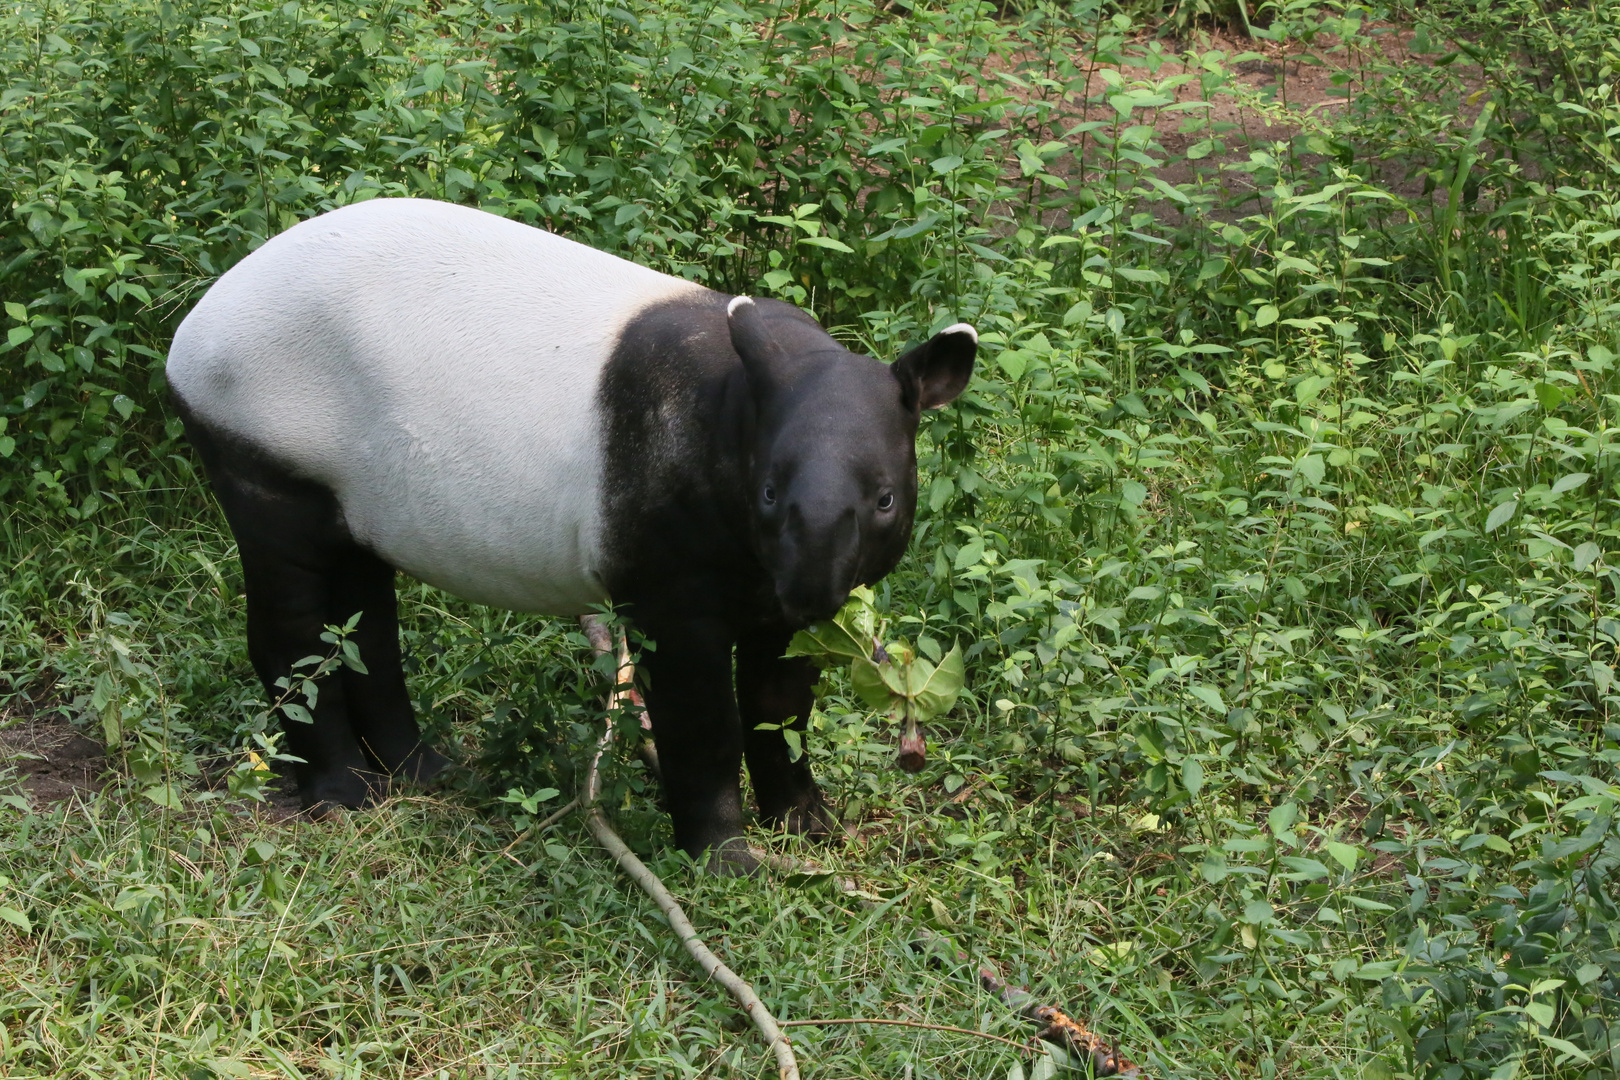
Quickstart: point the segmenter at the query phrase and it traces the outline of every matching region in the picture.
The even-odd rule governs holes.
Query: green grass
[[[15,942],[0,963],[7,981],[8,1076],[238,1075],[309,1076],[560,1075],[763,1075],[764,1061],[733,1004],[701,982],[648,902],[616,877],[577,827],[524,841],[477,813],[425,799],[397,800],[376,811],[321,825],[241,814],[147,814],[114,797],[30,817],[8,833],[8,872],[38,918],[35,947]],[[911,948],[916,931],[905,913],[924,882],[872,882],[891,897],[868,911],[817,883],[798,888],[707,878],[665,852],[652,865],[683,894],[701,929],[786,1018],[857,1016],[945,1020],[1021,1038],[1024,1026],[976,990],[972,975]],[[1049,994],[1059,989],[1037,975],[1045,967],[1106,986],[1112,965],[1089,944],[1101,905],[1118,906],[1118,879],[1073,865],[1029,883],[1033,935],[1002,959]],[[795,1045],[810,1075],[893,1076],[905,1069],[977,1076],[1018,1059],[1016,1052],[970,1037],[881,1028],[856,1030],[795,1030]],[[970,939],[977,925],[971,905],[958,913]]]
[[[163,398],[161,359],[176,322],[217,273],[293,221],[360,198],[413,193],[483,206],[728,291],[779,296],[808,306],[844,341],[882,357],[958,319],[981,330],[979,377],[920,437],[923,492],[913,553],[877,592],[888,635],[967,658],[964,697],[931,727],[927,770],[895,772],[893,727],[829,674],[806,751],[858,838],[826,855],[880,900],[875,913],[815,882],[708,880],[678,863],[645,773],[627,759],[608,770],[612,814],[782,1018],[888,1016],[1015,1034],[1021,1029],[963,973],[910,950],[919,927],[938,932],[1111,1035],[1154,1076],[1599,1079],[1620,1074],[1620,685],[1620,467],[1620,239],[1616,4],[1247,5],[1256,45],[1343,67],[1350,104],[1304,116],[1195,32],[1216,6],[798,4],[130,4],[0,3],[0,285],[7,343],[0,364],[0,687],[111,741],[116,784],[81,806],[0,805],[0,1076],[767,1075],[768,1057],[571,821],[535,838],[520,802],[549,787],[571,792],[601,716],[603,677],[574,626],[475,608],[414,584],[402,589],[410,685],[426,727],[469,766],[453,789],[318,826],[254,816],[275,728],[246,663],[235,552]],[[1044,1070],[990,1040],[889,1028],[795,1029],[810,1077],[967,1077]],[[1289,134],[1262,143],[1204,102]],[[1412,26],[1409,51],[1388,48],[1387,17]]]

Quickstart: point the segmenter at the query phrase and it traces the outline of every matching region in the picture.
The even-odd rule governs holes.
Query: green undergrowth
[[[0,361],[0,681],[10,725],[61,716],[110,742],[115,784],[86,803],[41,808],[8,791],[0,814],[0,1072],[7,1076],[766,1075],[768,1059],[570,820],[540,837],[530,826],[575,788],[609,674],[572,625],[477,609],[410,582],[401,589],[411,687],[426,728],[467,766],[451,792],[316,826],[252,816],[278,737],[246,662],[235,551],[162,395],[161,360],[176,322],[219,272],[294,221],[361,198],[411,194],[479,205],[721,289],[801,302],[849,345],[883,357],[956,320],[979,327],[982,363],[969,391],[921,432],[922,494],[912,555],[874,594],[876,615],[932,665],[961,649],[964,693],[929,726],[928,766],[912,777],[894,769],[897,724],[830,671],[804,747],[855,836],[825,856],[876,899],[870,910],[815,880],[710,881],[679,865],[648,779],[627,752],[608,777],[612,812],[784,1018],[884,1017],[1019,1032],[963,973],[908,949],[917,927],[930,927],[1113,1036],[1155,1076],[1593,1078],[1620,1073],[1620,715],[1620,525],[1614,421],[1620,420],[1616,4],[1237,4],[1254,49],[1233,53],[1197,36],[1216,6],[605,3],[497,4],[33,3],[0,4],[0,288],[6,337]],[[994,1041],[895,1028],[793,1029],[812,1076],[1027,1076],[1053,1068]],[[1276,71],[1329,64],[1344,101],[1300,110]]]

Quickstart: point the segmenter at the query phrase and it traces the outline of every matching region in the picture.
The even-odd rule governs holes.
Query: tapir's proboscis
[[[326,651],[323,629],[361,615],[352,636],[364,665],[324,676],[308,722],[282,717],[302,804],[312,812],[367,805],[393,776],[425,781],[446,764],[420,737],[401,666],[395,570],[472,601],[527,612],[574,616],[611,601],[655,644],[640,662],[676,844],[717,864],[747,869],[739,780],[745,757],[763,822],[815,835],[832,824],[805,757],[792,757],[781,729],[805,727],[817,670],[783,654],[794,631],[837,610],[855,585],[874,583],[894,568],[909,542],[917,495],[915,440],[921,411],[947,405],[969,382],[978,340],[970,325],[951,325],[888,365],[848,351],[794,305],[726,295],[480,210],[424,200],[374,199],[316,217],[279,234],[221,277],[178,328],[166,366],[174,398],[237,541],[244,573],[250,659],[273,702],[297,660]]]

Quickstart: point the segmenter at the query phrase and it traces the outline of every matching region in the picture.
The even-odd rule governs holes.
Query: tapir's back
[[[596,401],[601,375],[627,323],[652,305],[676,299],[706,304],[704,289],[538,230],[450,203],[389,199],[360,203],[301,224],[267,243],[220,279],[178,329],[168,361],[168,381],[195,421],[334,491],[354,538],[396,566],[472,600],[527,610],[573,613],[602,598],[600,525],[604,430]]]

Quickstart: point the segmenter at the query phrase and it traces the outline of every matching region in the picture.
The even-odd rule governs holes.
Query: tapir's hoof
[[[437,779],[451,763],[449,759],[427,744],[419,744],[406,758],[393,775],[411,783],[426,785]]]
[[[761,864],[752,853],[743,837],[737,835],[709,849],[705,867],[708,872],[717,876],[736,877],[754,876],[760,872]]]
[[[370,770],[346,770],[318,777],[305,788],[300,788],[300,802],[305,813],[314,820],[322,820],[340,808],[361,809],[372,805],[380,799],[387,786],[387,776]]]
[[[824,841],[843,834],[843,829],[818,790],[813,790],[802,804],[790,807],[784,812],[762,815],[768,825],[814,841]]]

